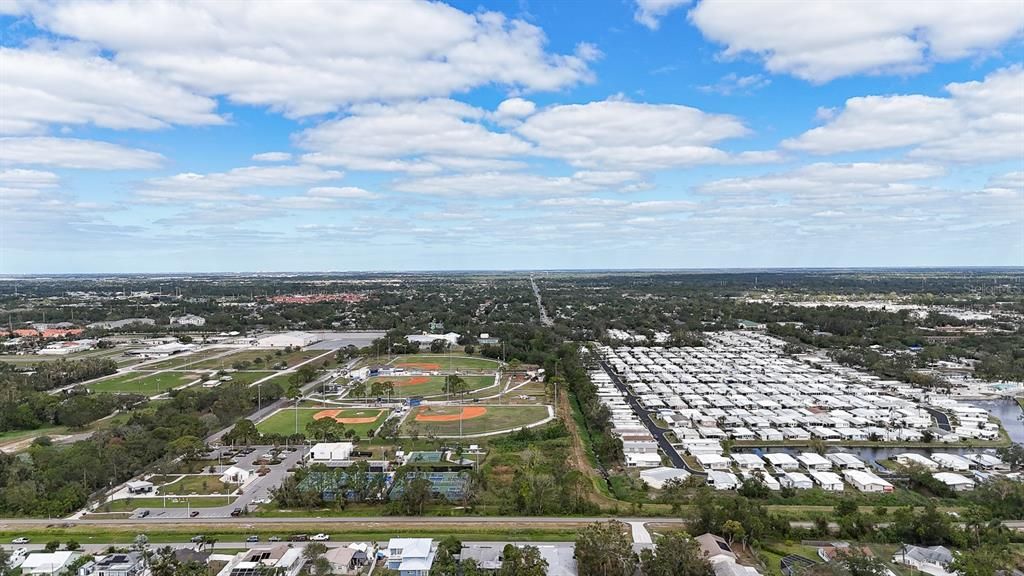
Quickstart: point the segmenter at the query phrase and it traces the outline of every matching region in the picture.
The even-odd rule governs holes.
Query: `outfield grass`
[[[231,383],[251,384],[258,380],[274,374],[274,371],[237,371],[226,374],[232,378]]]
[[[501,364],[497,361],[484,358],[452,355],[449,359],[447,354],[416,354],[412,355],[400,355],[389,364],[394,367],[403,367],[408,369],[433,370],[438,370],[443,372],[465,370],[497,370]],[[409,366],[402,366],[409,363]],[[418,364],[423,366],[414,366]]]
[[[439,435],[450,436],[460,434],[460,420],[442,421],[416,421],[418,415],[430,416],[441,415],[457,415],[465,409],[472,411],[485,407],[487,412],[480,416],[462,419],[461,430],[463,434],[476,434],[518,428],[538,422],[548,417],[548,410],[546,406],[482,406],[475,404],[466,404],[461,406],[424,406],[415,409],[403,423],[402,433],[408,435],[414,425],[419,431],[420,435],[425,435],[429,432]]]
[[[107,379],[89,384],[88,388],[92,391],[98,393],[102,392],[119,393],[135,393],[147,395],[153,395],[165,392],[171,388],[176,388],[190,383],[203,377],[199,374],[186,372],[168,372],[156,373],[139,371],[124,373]]]
[[[264,364],[253,364],[250,368],[259,369],[272,369],[271,367],[284,361],[290,367],[325,353],[325,350],[297,350],[290,352],[283,352],[279,357],[276,353],[280,350],[266,349],[249,349],[218,358],[209,359],[194,363],[189,367],[204,369],[216,369],[231,368],[234,363],[244,361],[253,362],[258,358],[264,359]]]
[[[295,433],[296,409],[292,407],[280,410],[256,425],[260,433],[289,435]],[[345,424],[345,428],[354,430],[360,437],[365,438],[370,430],[378,427],[384,420],[388,411],[374,408],[350,408],[348,409],[341,409],[338,417],[356,417],[378,413],[377,418],[371,423],[365,423]],[[298,410],[298,432],[304,434],[306,425],[314,420],[314,415],[326,409],[331,411],[332,407],[300,408]]]
[[[394,391],[391,396],[395,398],[443,396],[445,391],[445,376],[380,376],[367,379],[367,394],[374,382],[382,382],[389,381],[394,384]],[[463,379],[467,384],[471,392],[488,386],[492,386],[494,382],[494,376],[464,376]],[[409,384],[409,382],[419,382],[423,383]],[[495,387],[494,392],[498,392]]]

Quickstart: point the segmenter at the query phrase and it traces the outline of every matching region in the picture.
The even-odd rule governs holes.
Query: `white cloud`
[[[193,94],[165,80],[150,75],[140,74],[98,56],[70,51],[34,51],[0,47],[0,59],[3,63],[3,72],[0,76],[0,133],[17,134],[44,132],[48,124],[88,124],[117,129],[158,129],[174,124],[198,125],[221,124],[225,121],[213,112],[216,107],[215,100]]]
[[[533,102],[517,97],[508,99],[501,102],[496,110],[495,114],[500,117],[507,118],[520,118],[531,115],[535,112],[536,106]]]
[[[705,92],[715,93],[727,96],[736,93],[750,93],[764,87],[768,86],[772,81],[760,74],[744,75],[739,75],[735,73],[730,73],[722,77],[716,84],[698,86],[699,89]]]
[[[726,45],[723,55],[728,58],[750,53],[762,58],[769,72],[790,74],[819,84],[838,77],[864,73],[916,73],[936,61],[949,61],[990,53],[1021,33],[1024,28],[1024,11],[1018,2],[999,0],[976,0],[969,2],[938,0],[919,0],[899,2],[875,2],[868,6],[858,0],[779,0],[771,2],[733,2],[726,0],[704,0],[689,13],[690,19],[708,39]]]
[[[637,8],[634,14],[634,19],[641,24],[653,30],[658,28],[660,23],[660,19],[673,10],[681,6],[689,4],[690,0],[636,0]]]
[[[483,172],[477,173],[435,176],[399,181],[392,186],[396,191],[443,196],[453,196],[470,198],[479,197],[561,196],[567,194],[614,188],[638,178],[640,175],[630,172],[578,172],[571,176],[545,176],[537,174],[517,172]]]
[[[294,187],[341,179],[344,174],[338,171],[326,170],[314,165],[289,165],[285,166],[256,166],[237,168],[226,172],[202,174],[194,173],[181,173],[168,177],[155,178],[148,180],[136,190],[136,194],[142,201],[160,203],[171,203],[183,201],[217,201],[250,199],[254,197],[249,191],[256,189],[269,189]]]
[[[337,199],[375,199],[381,195],[356,187],[312,187],[307,192],[308,196]]]
[[[66,138],[44,137],[0,137],[0,165],[42,165],[77,169],[110,170],[144,169],[159,167],[165,159],[162,155],[146,150],[125,147],[101,141]]]
[[[292,160],[292,154],[287,152],[267,152],[263,153],[259,153],[255,154],[250,158],[254,161],[261,162],[287,162]]]
[[[966,162],[988,161],[1019,157],[1024,149],[1024,76],[1024,67],[1014,66],[991,73],[982,81],[949,84],[945,87],[951,97],[942,98],[919,95],[866,96],[848,99],[842,110],[823,124],[781,144],[785,148],[819,154],[825,154],[915,146],[908,154],[913,158]]]
[[[150,71],[204,95],[225,95],[235,103],[268,106],[293,118],[331,112],[353,103],[383,100],[388,101],[447,95],[494,83],[517,90],[555,90],[593,79],[587,62],[600,55],[592,45],[580,44],[572,55],[547,53],[544,31],[526,21],[508,18],[496,12],[467,13],[442,3],[413,0],[382,2],[261,2],[250,4],[230,2],[181,3],[164,0],[144,2],[83,0],[69,3],[41,3],[30,5],[36,25],[56,33],[97,45],[116,54],[117,64],[141,71]]]
[[[638,170],[723,162],[729,161],[729,154],[710,145],[722,140],[746,135],[750,132],[739,119],[729,115],[708,113],[687,106],[646,104],[621,101],[603,101],[584,104],[560,105],[545,109],[529,117],[515,130],[523,137],[536,143],[539,154],[563,159],[575,166]]]
[[[530,152],[530,145],[513,135],[489,131],[481,122],[487,114],[484,110],[449,99],[434,99],[393,105],[361,105],[353,108],[352,115],[315,126],[300,133],[296,138],[296,145],[315,153],[305,159],[318,163],[343,165],[359,169],[384,170],[390,169],[422,172],[441,169],[422,158],[426,155],[467,159],[478,158],[497,158]],[[459,160],[452,160],[451,167],[457,166]]]
[[[60,179],[58,175],[51,172],[17,168],[0,170],[0,185],[33,188],[48,188],[58,186]]]

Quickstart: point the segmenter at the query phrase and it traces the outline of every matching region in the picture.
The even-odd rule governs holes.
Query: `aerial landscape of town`
[[[1024,576],[1024,0],[0,0],[0,576]]]

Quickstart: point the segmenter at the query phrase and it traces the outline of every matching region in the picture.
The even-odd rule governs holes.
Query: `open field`
[[[284,352],[280,350],[268,349],[247,349],[223,357],[204,360],[190,365],[191,368],[216,369],[231,368],[235,364],[241,362],[251,362],[251,368],[262,368],[269,369],[282,362],[286,363],[287,367],[291,367],[311,358],[324,354],[325,350],[296,350],[292,352]],[[261,362],[256,360],[261,358]]]
[[[161,361],[146,365],[145,368],[157,370],[183,367],[191,364],[228,351],[228,348],[212,348],[188,354],[175,355]]]
[[[416,408],[404,422],[402,432],[407,436],[414,425],[421,435],[429,431],[437,435],[458,435],[460,431],[460,412],[462,416],[461,428],[463,434],[477,434],[518,428],[541,421],[548,416],[547,406],[483,406],[472,404],[460,406],[424,406]]]
[[[234,496],[198,496],[188,497],[168,496],[166,497],[146,497],[117,500],[101,505],[96,511],[129,512],[137,509],[186,508],[186,503],[193,508],[207,508],[224,506],[230,504],[234,501]]]
[[[167,391],[168,389],[182,386],[201,378],[200,374],[189,372],[164,372],[160,373],[140,372],[129,372],[91,384],[87,387],[94,392],[127,393],[135,393],[147,395],[154,395]]]
[[[367,393],[370,385],[376,382],[391,381],[395,387],[392,397],[402,398],[418,396],[430,397],[443,395],[445,390],[445,378],[441,376],[390,376],[386,377],[375,377],[367,380]],[[490,376],[467,376],[463,377],[469,387],[469,392],[482,388],[493,385],[494,377]]]
[[[231,383],[251,384],[256,381],[276,373],[273,371],[237,371],[226,374],[231,377]]]
[[[377,417],[369,422],[354,422],[345,424],[346,429],[351,429],[362,437],[366,437],[369,430],[374,429],[382,423],[388,411],[374,408],[347,408],[338,411],[336,418],[351,419],[369,417],[376,413]],[[257,424],[257,428],[261,433],[289,435],[295,433],[296,408],[284,408]],[[304,433],[306,424],[313,421],[315,416],[325,411],[324,408],[300,408],[298,410],[298,433]],[[328,417],[324,413],[321,417]],[[333,411],[335,409],[325,409]]]
[[[159,488],[160,495],[184,495],[197,494],[201,495],[218,494],[228,494],[237,488],[223,483],[219,480],[219,475],[214,474],[212,475],[191,475],[185,476],[174,482],[165,486]]]
[[[118,356],[124,352],[126,348],[109,348],[107,349],[95,349],[63,355],[47,355],[25,354],[20,355],[6,354],[0,355],[0,362],[8,363],[20,366],[27,366],[39,363],[51,362],[61,359],[72,361],[90,358],[104,358]]]
[[[497,370],[501,364],[497,361],[479,357],[459,356],[453,355],[449,358],[447,354],[417,354],[413,355],[401,355],[397,357],[389,364],[394,367],[405,368],[411,370],[436,371],[444,372],[466,370]]]

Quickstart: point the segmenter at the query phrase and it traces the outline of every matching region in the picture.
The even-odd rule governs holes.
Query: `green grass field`
[[[200,374],[188,372],[164,372],[155,374],[151,372],[131,372],[122,374],[97,382],[88,385],[88,388],[94,392],[127,393],[135,393],[149,395],[153,395],[165,392],[170,389],[182,386],[201,378]]]
[[[269,369],[279,363],[284,362],[290,367],[323,354],[328,351],[320,350],[298,350],[291,352],[283,352],[280,356],[276,353],[280,350],[266,349],[249,349],[218,358],[203,360],[190,365],[190,368],[211,369],[231,368],[234,363],[246,361],[252,363],[250,369]],[[262,364],[256,362],[257,359],[263,359]]]
[[[145,368],[150,369],[157,370],[177,368],[185,366],[186,364],[197,363],[212,356],[226,352],[228,348],[213,348],[189,354],[176,355],[161,361],[146,365]]]
[[[295,408],[284,408],[257,424],[257,428],[261,433],[289,435],[295,433],[296,412]],[[384,420],[388,411],[375,408],[341,408],[335,418],[351,418],[378,415],[372,423],[363,423],[345,424],[345,428],[354,430],[356,434],[363,438],[367,436],[368,431],[377,428]],[[298,410],[298,429],[299,433],[305,433],[305,426],[313,420],[314,415],[323,410],[331,410],[336,409],[331,407],[323,408],[300,408]]]
[[[375,381],[391,381],[396,387],[391,397],[402,398],[420,396],[426,397],[443,395],[445,390],[445,378],[441,376],[388,376],[370,378],[367,382],[367,393],[369,393],[370,387]],[[495,377],[489,376],[463,376],[471,391],[493,385]]]
[[[430,416],[441,415],[458,415],[463,408],[471,411],[486,407],[486,413],[481,416],[462,419],[462,434],[475,434],[510,429],[516,429],[542,420],[548,416],[547,406],[482,406],[475,404],[466,404],[462,406],[427,406],[416,408],[403,424],[402,431],[403,435],[409,435],[411,429],[414,425],[422,436],[430,432],[444,436],[459,435],[461,425],[457,419],[443,422],[415,420],[418,415]]]
[[[400,355],[389,364],[394,367],[403,367],[408,369],[435,370],[446,372],[450,370],[456,371],[465,370],[497,370],[501,364],[497,361],[479,357],[459,356],[453,354],[450,358],[445,354],[417,354],[413,355]]]
[[[174,482],[165,486],[159,488],[160,495],[186,495],[197,494],[201,495],[218,494],[227,494],[233,491],[237,487],[226,485],[219,480],[219,475],[193,475],[185,476]]]
[[[166,498],[160,497],[147,497],[117,500],[101,505],[96,511],[127,512],[142,508],[150,509],[169,508],[186,508],[187,504],[193,508],[205,508],[225,506],[233,503],[234,497],[230,496],[211,496],[177,497],[167,496]]]
[[[237,371],[226,374],[232,378],[231,383],[251,384],[256,381],[276,373],[273,371]]]

